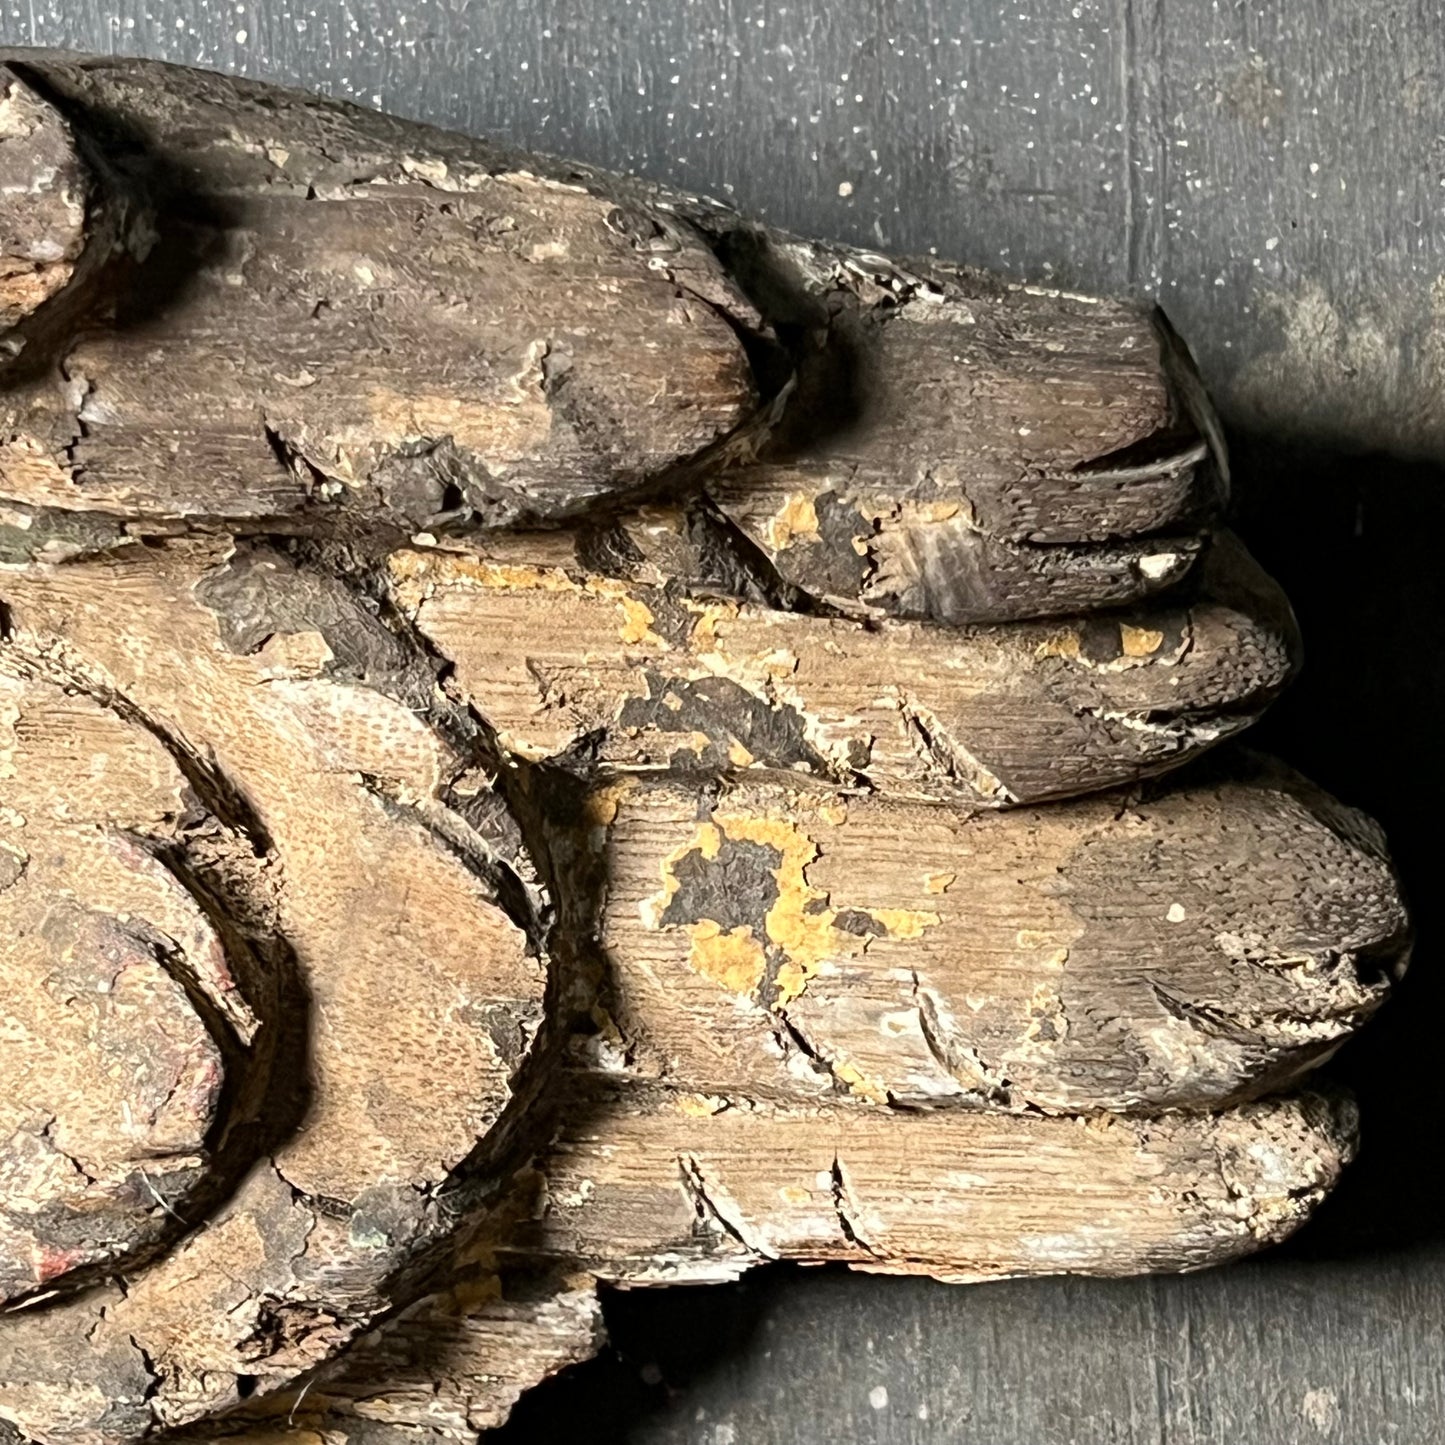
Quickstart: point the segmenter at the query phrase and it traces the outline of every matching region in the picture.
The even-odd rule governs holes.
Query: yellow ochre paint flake
[[[1055,1043],[1063,1041],[1069,1032],[1069,1022],[1060,996],[1046,984],[1039,984],[1035,989],[1027,1009],[1029,1021],[1025,1036],[1031,1041]]]
[[[1081,640],[1078,633],[1065,631],[1051,635],[1041,642],[1035,650],[1035,658],[1040,660],[1051,657],[1057,657],[1069,660],[1077,660],[1081,654]]]
[[[622,595],[617,599],[623,613],[624,620],[620,632],[620,639],[624,644],[635,645],[643,644],[665,646],[663,640],[650,628],[655,616],[651,610],[638,599],[629,595]]]
[[[623,582],[595,574],[588,574],[579,590],[617,603],[623,614],[623,622],[619,632],[620,641],[628,645],[644,644],[666,648],[667,643],[650,628],[655,615]]]
[[[766,533],[770,547],[776,550],[786,549],[797,538],[813,539],[819,535],[819,521],[814,500],[811,496],[800,494],[787,497],[780,510],[769,519],[766,525]]]
[[[676,1098],[676,1109],[686,1116],[695,1118],[710,1117],[722,1111],[725,1106],[724,1101],[718,1097],[704,1094],[682,1094]]]
[[[452,553],[439,554],[406,550],[400,550],[391,554],[386,562],[392,582],[416,588],[427,584],[444,585],[466,584],[490,590],[509,591],[543,590],[557,592],[581,592],[581,586],[562,569],[494,562],[482,558]]]
[[[753,754],[740,742],[736,738],[729,740],[728,751],[728,757],[733,766],[741,768],[751,767],[755,761]]]
[[[689,645],[693,652],[700,656],[713,652],[717,648],[719,624],[734,620],[738,614],[737,603],[729,601],[711,602],[704,604],[684,600],[684,607],[696,616],[690,636]]]
[[[697,971],[738,993],[755,994],[765,974],[765,941],[782,955],[776,974],[774,1006],[781,1007],[797,999],[825,960],[859,955],[872,939],[835,926],[838,910],[831,905],[829,893],[808,881],[806,870],[819,854],[818,846],[790,819],[760,815],[719,813],[661,861],[662,891],[643,901],[639,911],[646,927],[657,930],[680,886],[675,869],[693,851],[710,861],[718,857],[724,839],[772,847],[781,857],[773,872],[778,894],[763,920],[764,939],[755,937],[750,925],[723,931],[715,920],[701,919],[682,925],[692,941],[688,963]],[[904,909],[867,909],[890,938],[915,939],[942,920],[936,912]]]
[[[907,519],[911,521],[938,524],[952,520],[958,516],[963,509],[961,503],[956,500],[937,501],[916,503],[906,510]]]
[[[1016,932],[1015,939],[1018,948],[1042,952],[1041,962],[1047,966],[1061,969],[1067,964],[1070,956],[1069,946],[1057,933],[1046,930],[1023,929]]]
[[[875,909],[867,910],[875,920],[882,925],[891,937],[910,939],[921,937],[926,928],[938,925],[941,921],[940,915],[932,911],[900,909]]]
[[[449,1302],[454,1302],[460,1306],[476,1306],[492,1300],[500,1300],[503,1296],[502,1280],[497,1274],[492,1273],[468,1282],[464,1281],[460,1284],[452,1287],[448,1293]]]
[[[669,741],[675,741],[675,751],[688,750],[700,758],[706,754],[713,741],[707,734],[698,730],[692,730],[685,734],[680,734]]]
[[[622,800],[637,787],[637,779],[627,776],[593,790],[585,799],[582,809],[584,822],[590,827],[608,827],[615,821]]]
[[[831,1070],[834,1076],[848,1088],[850,1092],[876,1103],[883,1104],[888,1103],[888,1094],[886,1089],[855,1065],[847,1061],[833,1064]]]
[[[762,945],[754,938],[750,925],[737,926],[724,932],[715,920],[703,919],[686,926],[691,937],[690,964],[696,972],[710,978],[733,993],[754,994],[761,984],[767,960]]]
[[[729,839],[771,846],[782,856],[774,872],[779,894],[763,921],[768,940],[780,949],[784,957],[777,974],[777,1003],[781,1006],[797,998],[824,959],[838,955],[842,941],[852,937],[833,926],[837,911],[830,907],[828,893],[808,882],[805,869],[818,856],[818,847],[789,819],[737,814],[715,815],[715,820]]]
[[[1162,631],[1136,627],[1126,624],[1120,624],[1121,646],[1125,656],[1136,658],[1148,657],[1157,652],[1165,639]]]
[[[639,911],[642,921],[647,928],[656,930],[661,929],[663,916],[680,886],[675,870],[678,863],[691,852],[699,852],[705,860],[711,861],[717,857],[721,844],[721,835],[714,824],[708,822],[701,824],[693,838],[677,847],[662,860],[660,869],[662,884],[662,892],[642,901]]]
[[[419,586],[429,583],[440,585],[465,584],[488,590],[512,592],[535,591],[589,595],[616,603],[623,614],[618,638],[626,645],[668,646],[652,628],[654,613],[620,580],[590,573],[580,581],[561,568],[496,562],[481,558],[454,554],[439,555],[403,550],[389,556],[388,567],[392,580],[416,599]]]

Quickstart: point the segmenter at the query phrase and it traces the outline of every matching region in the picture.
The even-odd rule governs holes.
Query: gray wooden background
[[[649,1445],[785,1445],[837,1441],[1052,1445],[1435,1441],[1445,1435],[1445,1219],[1435,1154],[1445,1089],[1440,1043],[1445,777],[1437,723],[1445,696],[1445,582],[1438,560],[1445,462],[1445,23],[1434,0],[612,0],[0,0],[0,42],[143,54],[248,73],[705,190],[792,228],[899,250],[927,250],[1065,286],[1157,295],[1194,347],[1236,445],[1240,529],[1295,597],[1311,655],[1306,676],[1258,736],[1388,826],[1417,909],[1417,967],[1388,1015],[1335,1063],[1365,1102],[1366,1151],[1338,1196],[1293,1245],[1250,1264],[1184,1279],[1025,1282],[966,1288],[803,1271],[764,1273],[736,1288],[615,1295],[608,1307],[617,1350],[535,1392],[499,1441],[645,1442]]]

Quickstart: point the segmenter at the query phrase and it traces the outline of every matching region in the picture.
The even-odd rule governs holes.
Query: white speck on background
[[[889,1395],[886,1386],[880,1384],[870,1390],[868,1398],[869,1405],[876,1411],[881,1411],[887,1408],[889,1403]]]

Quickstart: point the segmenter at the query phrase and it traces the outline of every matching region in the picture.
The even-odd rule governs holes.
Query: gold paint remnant
[[[1041,660],[1052,657],[1057,657],[1069,660],[1077,660],[1081,655],[1081,640],[1078,633],[1066,631],[1053,634],[1042,641],[1035,650],[1035,658]]]
[[[643,644],[662,645],[662,639],[650,628],[655,616],[642,601],[632,596],[624,595],[617,599],[625,617],[620,632],[620,640],[625,644],[634,645]]]
[[[727,1106],[726,1101],[718,1096],[698,1093],[682,1093],[676,1099],[676,1106],[679,1112],[686,1116],[696,1118],[711,1117],[723,1111]]]
[[[766,965],[766,957],[762,945],[754,936],[750,925],[736,926],[724,932],[715,920],[705,918],[685,926],[691,936],[690,965],[696,972],[712,979],[731,992],[752,995],[761,985]]]
[[[848,1088],[850,1092],[878,1104],[887,1104],[889,1098],[887,1090],[880,1084],[852,1063],[847,1061],[832,1065],[832,1074]]]
[[[582,808],[584,822],[591,828],[607,828],[615,821],[621,802],[637,785],[637,779],[627,776],[593,790],[587,795]]]
[[[729,740],[728,751],[728,758],[734,767],[745,768],[752,766],[756,760],[751,752],[740,742],[736,738]]]
[[[767,521],[766,533],[770,547],[776,550],[785,550],[796,538],[815,539],[819,534],[819,521],[813,497],[801,494],[788,497],[779,511]]]
[[[909,939],[921,937],[926,928],[939,925],[942,916],[934,912],[923,910],[897,909],[875,909],[867,910],[873,918],[883,926],[890,937]]]
[[[718,643],[718,627],[720,623],[733,621],[738,615],[738,605],[732,601],[712,602],[702,605],[684,600],[684,606],[694,613],[696,618],[690,637],[690,647],[697,655],[702,656],[715,651]]]
[[[1120,626],[1121,644],[1124,655],[1133,658],[1142,658],[1150,656],[1157,652],[1165,639],[1162,631],[1136,627],[1121,622]]]
[[[762,921],[763,938],[757,937],[751,925],[736,926],[724,932],[717,921],[704,918],[681,925],[691,938],[690,967],[737,993],[756,994],[765,976],[769,949],[781,959],[774,975],[773,1007],[784,1007],[799,997],[824,961],[861,955],[873,939],[835,926],[839,910],[832,906],[829,893],[808,881],[806,868],[818,857],[819,847],[788,817],[718,813],[661,861],[662,890],[641,902],[639,910],[644,926],[656,931],[681,885],[675,871],[684,858],[696,851],[708,862],[717,858],[725,841],[758,843],[775,851],[780,859],[773,871],[778,893]],[[936,912],[906,909],[864,909],[892,939],[915,939],[942,920]]]

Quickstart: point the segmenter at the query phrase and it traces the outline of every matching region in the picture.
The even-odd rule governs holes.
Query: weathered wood
[[[140,717],[219,796],[244,808],[258,837],[285,859],[282,927],[317,1015],[309,1047],[314,1105],[338,1111],[336,1135],[311,1127],[290,1156],[298,1189],[345,1200],[382,1164],[406,1177],[443,1177],[495,1113],[540,1021],[542,969],[526,950],[527,917],[514,921],[495,897],[495,875],[504,860],[483,836],[437,839],[427,824],[427,801],[479,761],[461,726],[449,738],[422,715],[433,702],[444,725],[449,713],[427,666],[338,580],[295,572],[282,558],[228,560],[229,544],[138,551],[86,568],[12,570],[2,581],[11,631],[0,657],[8,671],[52,677]],[[449,1060],[445,1074],[418,1076],[413,1049],[424,1037]],[[255,584],[272,609],[251,633],[247,583]],[[352,1086],[366,1076],[390,1079],[386,1103]],[[347,679],[359,673],[390,681],[395,695]],[[492,1005],[508,1017],[495,1043],[487,1035]],[[455,1034],[442,1050],[435,1033],[440,1020],[454,1020]]]
[[[1189,535],[1212,517],[1227,487],[1223,440],[1187,354],[1161,317],[1132,306],[1004,285],[989,274],[932,262],[901,263],[873,254],[808,242],[706,215],[698,223],[716,234],[719,250],[782,335],[795,336],[796,392],[761,447],[759,463],[721,474],[708,488],[720,507],[762,550],[787,583],[816,598],[881,614],[962,622],[1058,613],[1091,602],[1126,602],[1178,579],[1190,562]]]
[[[508,1242],[514,1250],[581,1261],[600,1275],[636,1283],[734,1278],[743,1268],[769,1259],[842,1260],[869,1271],[928,1274],[962,1280],[1035,1272],[1123,1273],[1195,1267],[1236,1256],[1291,1231],[1321,1197],[1353,1150],[1354,1108],[1312,1094],[1248,1105],[1214,1115],[1168,1115],[1152,1121],[1103,1116],[1091,1121],[946,1110],[888,1116],[866,1110],[787,1111],[728,1107],[727,1101],[624,1089],[568,1111],[559,1143],[539,1166],[546,1204]]]
[[[1156,1120],[1014,1118],[955,1111],[915,1113],[890,1120],[852,1108],[801,1114],[613,1082],[575,1092],[556,1145],[523,1180],[523,1217],[487,1254],[502,1274],[484,1273],[378,1331],[302,1388],[247,1407],[181,1439],[243,1439],[253,1445],[333,1439],[348,1442],[463,1439],[503,1417],[524,1385],[587,1355],[599,1343],[592,1277],[638,1285],[725,1281],[768,1261],[841,1262],[868,1273],[922,1273],[968,1281],[1042,1272],[1105,1275],[1200,1267],[1244,1254],[1291,1231],[1331,1184],[1354,1148],[1354,1109],[1340,1100],[1311,1093],[1204,1116],[1168,1115]],[[502,1297],[519,1283],[505,1262],[516,1254],[534,1270],[537,1256],[554,1259],[554,1274],[524,1277],[519,1299]]]
[[[365,1424],[423,1426],[442,1435],[465,1438],[503,1422],[519,1395],[545,1377],[594,1353],[605,1340],[594,1279],[576,1270],[559,1275],[515,1270],[456,1286],[423,1302],[361,1341],[343,1357],[339,1367],[302,1396],[281,1394],[269,1408],[274,1419],[290,1424],[309,1408],[329,1425],[350,1420],[352,1432],[364,1434]]]
[[[628,1073],[722,1099],[815,1102],[839,1097],[912,1108],[961,1106],[1055,1112],[1213,1107],[1279,1087],[1326,1057],[1371,1015],[1405,967],[1406,923],[1397,888],[1370,824],[1279,769],[1047,807],[984,815],[820,787],[796,776],[726,782],[611,779],[585,802],[589,833],[566,859],[573,886],[563,903],[562,937],[598,939],[605,963],[602,1050],[626,1058]]]
[[[927,259],[899,260],[834,244],[809,242],[712,210],[698,210],[696,223],[712,236],[723,260],[777,328],[804,335],[798,347],[796,391],[763,450],[826,464],[834,485],[904,513],[950,502],[969,513],[974,529],[1002,540],[1072,544],[1187,529],[1217,505],[1224,457],[1217,423],[1183,345],[1157,313],[1122,302],[1009,285],[991,273]],[[729,490],[741,505],[750,500],[746,483]]]
[[[267,622],[264,647],[247,638],[246,575],[223,565],[229,545],[134,552],[88,568],[13,570],[4,581],[8,631],[0,667],[7,676],[54,683],[94,700],[101,717],[138,720],[221,816],[239,818],[258,852],[272,896],[252,919],[229,898],[213,900],[238,931],[276,930],[288,1011],[271,1025],[293,1036],[267,1103],[270,1137],[251,1138],[253,1166],[224,1209],[122,1289],[110,1287],[14,1317],[0,1335],[0,1402],[39,1433],[101,1431],[120,1439],[228,1404],[258,1383],[285,1383],[391,1306],[396,1275],[454,1229],[463,1202],[504,1182],[517,1117],[538,1084],[548,1046],[528,1065],[543,1019],[544,968],[526,939],[534,924],[520,886],[504,908],[501,875],[516,863],[460,821],[439,834],[428,809],[443,780],[459,780],[475,804],[487,793],[463,728],[447,738],[424,718],[434,679],[342,585],[280,568],[260,585],[287,619]],[[65,795],[75,758],[59,748],[25,751],[30,796]],[[102,783],[110,808],[137,810],[147,799],[118,766]],[[44,845],[44,817],[14,815],[11,837],[28,851]],[[344,678],[365,669],[393,676],[400,701]],[[45,730],[20,693],[15,726],[23,743]],[[84,1385],[44,1384],[58,1368]],[[135,928],[113,910],[108,927]],[[112,894],[103,905],[117,911],[128,899]],[[140,916],[179,932],[151,909]]]
[[[1435,933],[1433,795],[1441,777],[1431,736],[1443,679],[1418,665],[1419,626],[1438,613],[1436,472],[1394,458],[1442,451],[1435,283],[1445,264],[1434,140],[1445,128],[1435,10],[1368,0],[1355,5],[1022,7],[977,0],[945,9],[931,0],[803,0],[771,8],[725,3],[536,7],[413,0],[404,27],[380,8],[325,0],[281,10],[170,0],[135,8],[103,0],[37,0],[6,15],[5,38],[172,58],[318,88],[474,132],[708,188],[784,225],[912,253],[929,249],[1075,288],[1156,292],[1189,338],[1232,422],[1255,433],[1236,473],[1255,541],[1287,581],[1312,653],[1304,679],[1270,723],[1269,741],[1387,820],[1426,932]],[[645,1438],[652,1445],[878,1439],[970,1445],[1153,1445],[1240,1440],[1434,1438],[1445,1415],[1437,1188],[1419,1138],[1442,1099],[1431,1061],[1439,983],[1424,966],[1342,1071],[1367,1085],[1364,1155],[1301,1253],[1176,1279],[1029,1281],[972,1291],[814,1271],[768,1274],[738,1288],[632,1295],[611,1311],[621,1353],[536,1402],[505,1440]],[[1280,444],[1285,431],[1310,441],[1306,452]]]
[[[728,1278],[769,1257],[970,1279],[1027,1271],[1191,1269],[1279,1238],[1314,1208],[1354,1146],[1352,1110],[1322,1097],[1239,1103],[1312,1067],[1370,1014],[1404,961],[1405,921],[1378,838],[1299,783],[1260,777],[1021,812],[1021,805],[1134,782],[1177,765],[1252,721],[1293,668],[1289,609],[1227,539],[1209,540],[1225,467],[1216,427],[1182,347],[1149,313],[783,237],[708,202],[217,77],[34,55],[9,62],[0,169],[37,207],[0,223],[6,268],[0,677],[15,700],[10,893],[16,1111],[6,1289],[28,1307],[0,1328],[0,1413],[36,1439],[107,1445],[254,1407],[365,1420],[381,1430],[460,1432],[497,1417],[520,1387],[593,1345],[590,1279]],[[117,766],[71,797],[67,709],[115,742]],[[156,1125],[140,1149],[174,1156],[167,1194],[139,1200],[130,1135],[137,1108]],[[34,1166],[38,1140],[82,1168],[83,1182]],[[486,1270],[535,1289],[496,1299]],[[378,1326],[341,1373],[319,1368]],[[473,1342],[450,1367],[437,1349],[453,1333]]]
[[[607,493],[702,482],[792,589],[857,610],[963,621],[1046,615],[1144,596],[1183,576],[1218,502],[1223,447],[1189,360],[1163,323],[1138,307],[1011,288],[984,274],[815,245],[744,222],[714,204],[335,105],[212,76],[131,63],[9,53],[11,84],[59,135],[73,127],[103,162],[113,202],[137,214],[83,241],[104,250],[110,288],[85,308],[41,308],[15,328],[0,489],[14,512],[2,542],[20,555],[68,555],[137,531],[200,528],[457,531],[566,514]],[[758,462],[708,479],[698,463]]]
[[[0,331],[8,331],[71,281],[84,246],[87,211],[90,201],[90,176],[76,149],[70,127],[12,72],[0,79],[0,273]]]
[[[141,528],[177,522],[279,524],[289,517],[360,511],[362,522],[416,529],[447,513],[471,515],[488,525],[569,510],[609,489],[640,485],[706,448],[749,416],[755,401],[750,368],[725,312],[751,312],[697,237],[657,213],[621,211],[614,198],[525,170],[482,146],[454,174],[418,132],[413,155],[402,128],[369,126],[335,107],[268,106],[264,93],[208,78],[21,64],[19,74],[104,154],[150,223],[131,232],[104,293],[73,335],[36,339],[10,370],[0,484],[10,501],[41,510],[96,512]]]
[[[0,1334],[0,1407],[43,1438],[119,1439],[195,1419],[302,1376],[414,1290],[415,1263],[461,1224],[475,1230],[547,1110],[517,1124],[563,1029],[580,1016],[605,1025],[591,1056],[610,1069],[605,1020],[566,980],[549,1045],[528,1047],[541,1025],[542,967],[521,946],[543,926],[519,833],[500,797],[487,803],[496,742],[437,682],[449,656],[427,652],[401,616],[370,597],[368,581],[254,545],[196,541],[118,550],[91,562],[10,567],[2,583],[9,632],[0,659],[8,676],[62,684],[144,724],[218,809],[237,812],[277,878],[275,917],[309,1015],[307,1112],[196,1234],[125,1283],[15,1317]],[[1278,874],[1238,874],[1208,902],[1209,814],[1080,804],[1093,823],[1029,815],[972,818],[966,810],[870,799],[854,784],[841,803],[861,819],[913,807],[907,826],[920,839],[934,820],[938,874],[963,871],[966,848],[986,856],[971,897],[998,878],[998,925],[960,913],[951,984],[929,933],[952,907],[922,874],[888,884],[887,822],[857,831],[871,879],[835,878],[831,839],[814,879],[804,833],[821,826],[800,773],[784,810],[761,792],[757,818],[800,842],[780,860],[799,956],[775,960],[772,982],[819,983],[795,990],[796,1028],[839,1052],[832,1076],[798,1053],[811,1089],[778,1066],[776,1016],[754,1003],[733,1076],[759,1095],[811,1100],[856,1076],[865,1130],[902,1127],[907,1117],[866,1102],[893,1085],[907,1104],[906,1062],[884,1059],[881,1087],[847,1059],[850,1024],[830,1042],[822,962],[846,965],[893,934],[920,938],[919,983],[959,1014],[968,1005],[967,952],[1058,923],[1079,955],[1083,1001],[1052,1010],[1036,989],[999,1002],[1017,1026],[964,1042],[981,1055],[997,1046],[1014,1094],[985,1078],[973,1101],[993,1106],[1214,1103],[1307,1066],[1373,1008],[1379,983],[1351,984],[1352,957],[1387,966],[1402,922],[1386,872],[1364,852],[1267,788],[1222,806],[1221,824],[1282,857]],[[602,929],[623,977],[617,1016],[665,1041],[709,1028],[685,986],[655,996],[677,1019],[640,1007],[624,932],[629,888],[664,895],[699,830],[696,792],[662,806],[674,832],[633,844],[629,797],[604,785],[589,816],[619,815],[613,882],[620,911]],[[565,905],[552,944],[573,949],[593,928],[573,895],[590,877],[565,855],[576,781],[546,770],[512,798],[544,841]],[[1006,884],[1022,864],[1045,874],[1097,833],[1069,907]],[[1213,928],[1237,931],[1241,992],[1225,992],[1180,941]],[[1092,929],[1101,975],[1146,947],[1156,960],[1146,987],[1088,997]],[[673,983],[701,983],[729,1015],[739,1004],[720,982],[680,960]],[[707,1097],[724,1071],[682,1059],[671,1077]],[[1314,871],[1358,878],[1349,903],[1308,886]],[[663,918],[670,948],[707,927],[702,906],[695,919]],[[98,1382],[88,1404],[52,1373],[64,1359],[67,1373]],[[831,1138],[836,1118],[801,1113],[793,1128]],[[977,1264],[961,1239],[939,1243],[961,1274]],[[1185,1037],[1196,1064],[1178,1064],[1160,1034]],[[1182,932],[1168,915],[1177,892],[1197,921]],[[615,591],[606,604],[613,634],[630,620]],[[1131,1034],[1157,1037],[1153,1057],[1123,1048]],[[1130,829],[1154,826],[1153,848],[1134,842]],[[1038,1045],[1053,1032],[1057,1077]],[[1293,960],[1276,987],[1270,957]],[[1295,913],[1273,917],[1305,881]],[[731,918],[738,952],[757,952]],[[639,1047],[636,1068],[645,1076],[656,1063]],[[1140,891],[1112,887],[1133,869]],[[1148,1259],[1171,1268],[1164,1240]],[[546,637],[576,624],[547,618]],[[1105,862],[1112,828],[1123,852]],[[1182,1244],[1171,1266],[1197,1262]],[[1073,1045],[1061,1020],[1077,1010]],[[1170,863],[1171,828],[1185,851]],[[667,784],[638,794],[667,800]],[[823,813],[841,800],[824,787]]]
[[[1237,547],[1217,546],[1197,595],[1125,611],[1050,622],[959,628],[887,620],[873,624],[787,612],[591,575],[574,563],[567,533],[533,536],[503,535],[484,544],[478,556],[402,551],[387,562],[395,600],[455,668],[457,682],[510,751],[528,759],[566,762],[571,755],[634,769],[792,767],[901,796],[956,799],[981,807],[1032,801],[1115,785],[1181,763],[1253,722],[1291,674],[1296,637],[1286,603]]]
[[[194,1216],[193,1193],[207,1182],[213,1147],[255,1107],[267,1049],[252,1050],[258,1022],[245,993],[264,1009],[265,983],[243,955],[234,967],[206,910],[164,859],[227,840],[219,823],[198,810],[184,777],[154,737],[92,701],[44,684],[0,677],[0,770],[5,776],[0,822],[0,926],[6,939],[0,994],[4,1040],[0,1073],[0,1300],[30,1293],[78,1269],[111,1264],[174,1230],[183,1212]]]
[[[517,1397],[547,1376],[590,1357],[603,1344],[604,1334],[595,1278],[583,1272],[531,1268],[498,1270],[494,1262],[489,1270],[463,1269],[459,1280],[443,1292],[425,1297],[394,1320],[357,1341],[340,1359],[309,1377],[301,1387],[283,1391],[174,1437],[184,1441],[244,1438],[253,1445],[272,1439],[324,1438],[360,1445],[387,1440],[473,1440],[477,1432],[503,1424]]]

